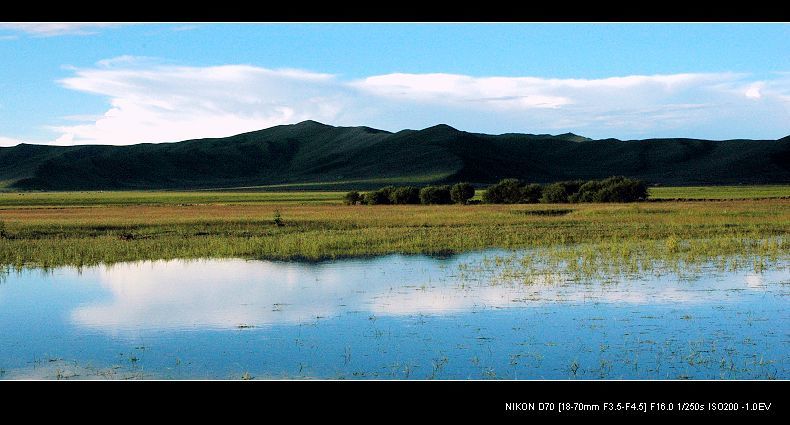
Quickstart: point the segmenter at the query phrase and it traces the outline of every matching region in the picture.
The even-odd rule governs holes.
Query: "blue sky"
[[[699,137],[704,138],[777,138],[790,135],[790,24],[182,24],[125,25],[59,24],[0,24],[0,146],[22,142],[55,144],[164,142],[200,137],[216,137],[310,119],[336,125],[367,125],[394,131],[446,123],[467,131],[550,133],[573,132],[595,138]]]

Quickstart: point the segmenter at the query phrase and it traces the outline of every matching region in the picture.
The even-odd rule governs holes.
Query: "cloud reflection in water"
[[[706,276],[692,283],[680,281],[669,276],[624,281],[614,284],[589,283],[550,284],[536,279],[532,284],[471,282],[460,280],[455,274],[458,264],[479,259],[482,254],[476,253],[443,260],[424,257],[389,256],[374,259],[352,260],[310,264],[303,263],[233,260],[163,261],[122,264],[83,271],[83,278],[94,279],[111,293],[110,301],[81,305],[72,311],[71,319],[76,324],[113,333],[141,329],[167,330],[205,328],[225,329],[234,327],[305,323],[354,311],[383,316],[426,314],[450,314],[490,308],[523,308],[551,303],[583,303],[592,302],[637,304],[654,303],[694,303],[727,300],[727,289],[764,289],[766,277],[750,273],[731,273]],[[769,279],[787,279],[788,270],[780,270],[770,273]]]

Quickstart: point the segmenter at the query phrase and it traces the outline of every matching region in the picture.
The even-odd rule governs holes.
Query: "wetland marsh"
[[[790,352],[787,342],[789,263],[771,263],[757,273],[749,267],[721,268],[713,264],[704,265],[693,275],[682,275],[663,268],[646,273],[576,279],[565,270],[552,274],[522,265],[534,252],[494,250],[444,257],[390,255],[376,258],[336,260],[314,263],[231,260],[162,261],[130,263],[75,269],[9,271],[0,287],[0,366],[4,378],[67,379],[725,379],[788,379]]]
[[[341,193],[307,193],[296,194],[182,193],[0,194],[0,379],[720,379],[788,379],[788,313],[790,198],[609,204],[421,206],[340,206]]]

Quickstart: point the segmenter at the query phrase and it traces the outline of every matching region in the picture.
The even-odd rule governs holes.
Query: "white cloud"
[[[577,132],[593,137],[615,137],[624,138],[674,136],[721,138],[750,137],[780,137],[788,132],[790,97],[790,78],[785,74],[777,74],[771,81],[754,81],[749,75],[730,73],[691,73],[667,75],[641,75],[595,79],[553,79],[529,77],[476,77],[448,74],[405,74],[400,73],[368,77],[351,84],[364,92],[396,102],[407,102],[421,106],[430,105],[442,116],[459,123],[469,122],[480,131]]]
[[[755,83],[750,86],[745,92],[745,96],[749,98],[755,99],[759,99],[762,97],[760,91],[762,84],[758,83]]]
[[[0,136],[0,147],[6,147],[15,146],[21,143],[23,141],[13,138],[4,137]]]
[[[451,104],[468,104],[472,102],[481,102],[491,106],[518,109],[541,108],[556,108],[576,103],[576,98],[586,92],[593,94],[603,91],[610,93],[639,91],[661,96],[701,83],[725,79],[727,75],[713,74],[689,74],[619,77],[600,79],[548,79],[529,77],[485,77],[481,78],[451,74],[410,74],[397,73],[370,77],[352,84],[365,91],[386,97]]]
[[[0,29],[18,31],[32,36],[45,37],[65,35],[84,35],[95,34],[99,29],[117,26],[120,24],[100,23],[67,23],[45,22],[39,23],[0,23]]]
[[[177,141],[191,138],[220,137],[310,118],[334,122],[343,108],[343,87],[330,75],[289,69],[273,70],[243,65],[231,65],[201,68],[157,65],[149,68],[117,67],[134,63],[134,58],[122,57],[100,63],[100,68],[76,71],[77,76],[62,80],[61,84],[66,88],[110,97],[111,108],[99,119],[86,124],[51,127],[62,134],[56,139],[56,144],[95,143],[124,144],[147,142]]]
[[[186,31],[190,31],[198,28],[198,26],[196,25],[179,25],[181,26],[176,26],[172,28],[171,27],[171,31],[177,32]]]
[[[100,68],[104,68],[133,67],[138,67],[148,65],[156,65],[159,59],[152,57],[126,55],[122,55],[115,57],[101,60],[95,63]]]
[[[362,90],[377,95],[401,100],[424,101],[445,104],[465,104],[480,102],[494,107],[515,108],[553,108],[572,103],[568,97],[547,95],[541,92],[540,80],[532,78],[476,78],[462,75],[444,74],[388,74],[370,77],[351,84]]]
[[[600,79],[553,79],[529,77],[477,77],[453,74],[414,74],[398,73],[372,76],[350,81],[334,75],[294,69],[270,69],[247,65],[194,67],[165,64],[154,58],[122,56],[98,62],[95,68],[73,70],[75,75],[60,81],[64,88],[106,97],[111,107],[99,117],[74,125],[50,126],[57,133],[56,144],[122,144],[175,141],[193,138],[220,137],[310,119],[337,125],[366,125],[386,129],[421,128],[443,122],[468,131],[553,133],[570,131],[596,138],[612,137],[627,138],[679,136],[717,138],[776,138],[787,134],[790,117],[790,74],[775,74],[772,79],[754,80],[747,74],[709,73],[613,77]]]

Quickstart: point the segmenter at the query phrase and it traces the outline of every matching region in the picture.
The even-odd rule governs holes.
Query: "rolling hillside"
[[[688,139],[659,139],[624,141],[614,139],[592,140],[569,133],[557,136],[516,134],[489,135],[464,132],[445,125],[439,125],[421,130],[405,130],[393,133],[366,127],[335,127],[311,121],[285,125],[224,138],[191,140],[176,143],[142,144],[127,146],[48,146],[23,144],[8,148],[0,148],[0,179],[9,189],[58,190],[121,189],[182,189],[260,187],[275,185],[296,188],[364,188],[395,184],[467,181],[478,183],[491,183],[505,177],[516,177],[535,182],[623,175],[640,178],[652,183],[671,185],[790,183],[790,136],[777,140],[741,140],[715,141]]]

